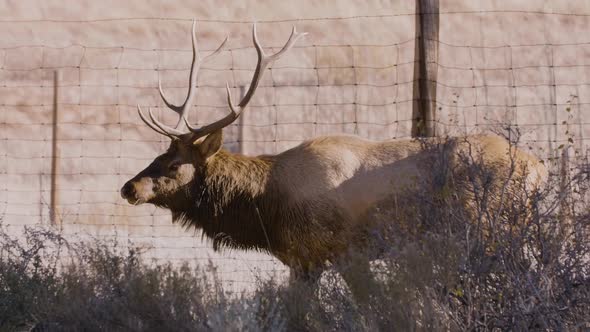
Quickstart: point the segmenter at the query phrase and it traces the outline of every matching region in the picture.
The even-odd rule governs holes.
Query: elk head
[[[159,92],[166,106],[179,115],[179,120],[174,128],[167,126],[156,119],[150,109],[148,110],[149,120],[138,105],[138,114],[145,124],[155,131],[170,138],[171,142],[167,152],[159,156],[146,168],[126,183],[121,189],[121,196],[131,204],[152,203],[161,206],[170,206],[171,201],[178,199],[180,195],[189,191],[191,186],[201,173],[205,171],[207,162],[222,148],[222,129],[235,121],[242,113],[251,99],[267,66],[280,57],[305,33],[297,33],[294,26],[289,39],[280,51],[272,55],[266,55],[259,43],[256,32],[256,24],[254,24],[252,34],[253,40],[258,56],[258,60],[249,89],[237,106],[233,104],[230,88],[226,85],[227,95],[227,100],[230,112],[227,116],[215,122],[199,127],[192,126],[188,120],[188,114],[191,108],[194,96],[198,70],[200,65],[221,51],[228,38],[211,54],[201,59],[197,49],[195,31],[196,22],[193,20],[192,33],[192,44],[193,56],[189,80],[189,87],[187,97],[182,105],[173,105],[166,97],[159,82]]]

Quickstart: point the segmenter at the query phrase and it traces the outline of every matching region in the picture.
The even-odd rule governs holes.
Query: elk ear
[[[193,143],[197,148],[204,159],[207,159],[217,153],[221,148],[223,144],[223,140],[222,129],[220,129],[203,138],[198,140]]]

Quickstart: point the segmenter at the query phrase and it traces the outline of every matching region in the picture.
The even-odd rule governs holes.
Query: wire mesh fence
[[[256,275],[286,271],[280,263],[267,255],[235,252],[213,253],[198,232],[171,224],[168,212],[148,206],[130,206],[119,197],[119,187],[166,149],[169,140],[147,129],[136,114],[137,105],[153,109],[160,120],[172,124],[175,114],[167,110],[158,93],[158,79],[172,100],[180,101],[186,94],[190,57],[190,19],[167,17],[119,17],[104,19],[0,19],[0,24],[14,37],[0,42],[0,212],[4,227],[17,234],[26,225],[50,223],[50,197],[53,191],[59,226],[65,234],[115,239],[123,246],[132,243],[150,248],[145,255],[155,260],[205,262],[210,260],[218,267],[223,280],[236,285],[253,283]],[[416,57],[415,11],[397,13],[335,17],[259,20],[259,35],[264,48],[275,51],[287,38],[291,24],[311,34],[266,72],[254,99],[240,121],[224,131],[226,149],[247,154],[278,153],[318,135],[348,133],[379,140],[411,137]],[[590,37],[574,34],[587,25],[590,15],[573,12],[561,13],[533,10],[448,10],[440,9],[440,29],[435,122],[439,134],[457,135],[473,133],[501,125],[518,126],[523,134],[522,144],[544,159],[568,148],[579,158],[587,157],[590,138],[589,111]],[[228,113],[225,94],[226,81],[237,96],[249,83],[257,58],[249,36],[252,20],[199,19],[197,34],[202,53],[211,52],[227,32],[234,36],[228,48],[200,70],[191,122],[204,125]],[[519,31],[523,19],[528,31]],[[48,37],[45,28],[56,30]]]

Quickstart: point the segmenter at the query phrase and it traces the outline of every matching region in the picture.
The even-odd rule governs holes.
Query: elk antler
[[[228,105],[231,111],[227,116],[213,123],[198,128],[191,125],[188,121],[188,115],[194,95],[197,73],[199,66],[209,58],[219,52],[228,40],[227,37],[219,47],[212,53],[201,60],[196,47],[195,26],[197,22],[193,21],[192,35],[193,57],[189,82],[189,91],[184,103],[180,106],[174,105],[168,101],[163,92],[159,80],[159,88],[160,94],[165,104],[171,109],[179,114],[179,120],[175,128],[168,127],[155,119],[150,108],[148,113],[151,121],[148,121],[144,115],[138,104],[138,111],[141,118],[148,126],[160,134],[165,135],[171,138],[183,138],[192,141],[232,124],[239,117],[250,101],[260,81],[261,76],[269,64],[281,57],[285,52],[292,48],[296,41],[307,33],[297,33],[294,26],[288,40],[280,51],[272,55],[266,55],[259,42],[256,32],[256,25],[254,22],[252,34],[253,40],[258,56],[258,62],[250,85],[248,91],[237,106],[233,104],[231,93],[228,83],[226,85]],[[184,131],[188,127],[188,132]]]
[[[226,43],[229,37],[226,37],[225,39],[216,50],[202,59],[200,57],[198,53],[195,30],[196,24],[196,20],[193,20],[192,31],[192,47],[193,55],[189,78],[189,88],[187,96],[183,104],[178,106],[170,103],[163,92],[160,79],[158,80],[158,84],[160,95],[167,107],[168,107],[179,115],[179,119],[175,128],[172,128],[165,125],[156,120],[149,108],[148,111],[151,121],[151,122],[146,119],[139,105],[138,106],[138,111],[141,119],[152,129],[159,133],[174,138],[186,134],[185,127],[184,127],[194,98],[196,87],[197,75],[200,65],[219,53]]]
[[[233,105],[231,93],[228,83],[226,85],[228,105],[231,111],[227,116],[213,123],[197,128],[190,125],[186,118],[184,120],[188,128],[192,134],[191,137],[192,140],[205,136],[215,131],[223,128],[234,122],[241,114],[248,104],[257,88],[261,77],[268,65],[279,58],[294,45],[296,40],[308,33],[297,33],[295,26],[293,26],[291,34],[287,42],[280,51],[272,55],[266,55],[259,42],[256,32],[256,23],[254,23],[252,32],[253,42],[258,55],[258,62],[250,85],[248,91],[237,106]]]

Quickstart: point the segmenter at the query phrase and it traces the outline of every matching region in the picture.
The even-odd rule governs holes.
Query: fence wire
[[[0,20],[5,27],[41,24],[76,25],[83,29],[103,24],[130,26],[135,22],[156,21],[167,31],[174,30],[187,41],[186,48],[148,47],[70,43],[66,45],[40,42],[0,43],[0,213],[4,226],[16,234],[26,225],[49,223],[50,178],[55,175],[59,226],[68,236],[89,236],[116,240],[125,245],[132,243],[149,247],[147,257],[157,260],[205,263],[211,260],[219,266],[223,280],[236,285],[254,283],[253,274],[267,274],[284,271],[284,266],[264,254],[214,253],[196,232],[183,230],[172,224],[166,211],[147,206],[131,207],[119,197],[119,187],[167,148],[168,140],[148,129],[136,114],[137,105],[155,110],[155,114],[166,123],[173,123],[175,115],[166,109],[158,94],[158,79],[172,100],[181,100],[186,92],[191,54],[188,27],[190,19],[129,17],[112,19],[67,20]],[[411,132],[416,41],[413,26],[378,43],[370,43],[360,38],[347,42],[314,44],[314,33],[321,34],[326,27],[354,30],[373,26],[376,31],[388,30],[388,25],[407,26],[415,20],[415,13],[287,20],[261,21],[265,30],[287,31],[283,23],[302,25],[313,33],[266,72],[251,105],[242,118],[225,130],[225,147],[233,151],[249,154],[278,153],[314,136],[341,133],[354,134],[373,139],[409,138]],[[486,45],[484,39],[460,44],[444,39],[460,15],[485,16],[522,15],[557,24],[588,22],[587,14],[508,11],[444,11],[440,12],[441,32],[439,46],[436,123],[438,133],[456,135],[472,133],[499,126],[517,126],[523,134],[522,144],[540,157],[547,158],[564,149],[570,149],[576,157],[587,157],[590,138],[589,104],[590,100],[590,38],[577,42],[536,42]],[[231,46],[211,63],[201,67],[191,121],[198,124],[207,123],[226,115],[225,86],[228,81],[235,97],[249,84],[256,58],[253,46]],[[286,35],[273,32],[270,44],[262,38],[265,49],[277,51]],[[237,25],[247,30],[251,21],[199,20],[220,26]],[[54,110],[58,112],[57,133],[52,130]],[[51,160],[58,155],[58,167],[52,175]],[[57,152],[51,149],[54,133],[57,140]],[[216,37],[209,34],[206,41],[213,45]],[[213,50],[213,46],[200,50],[204,54]]]

